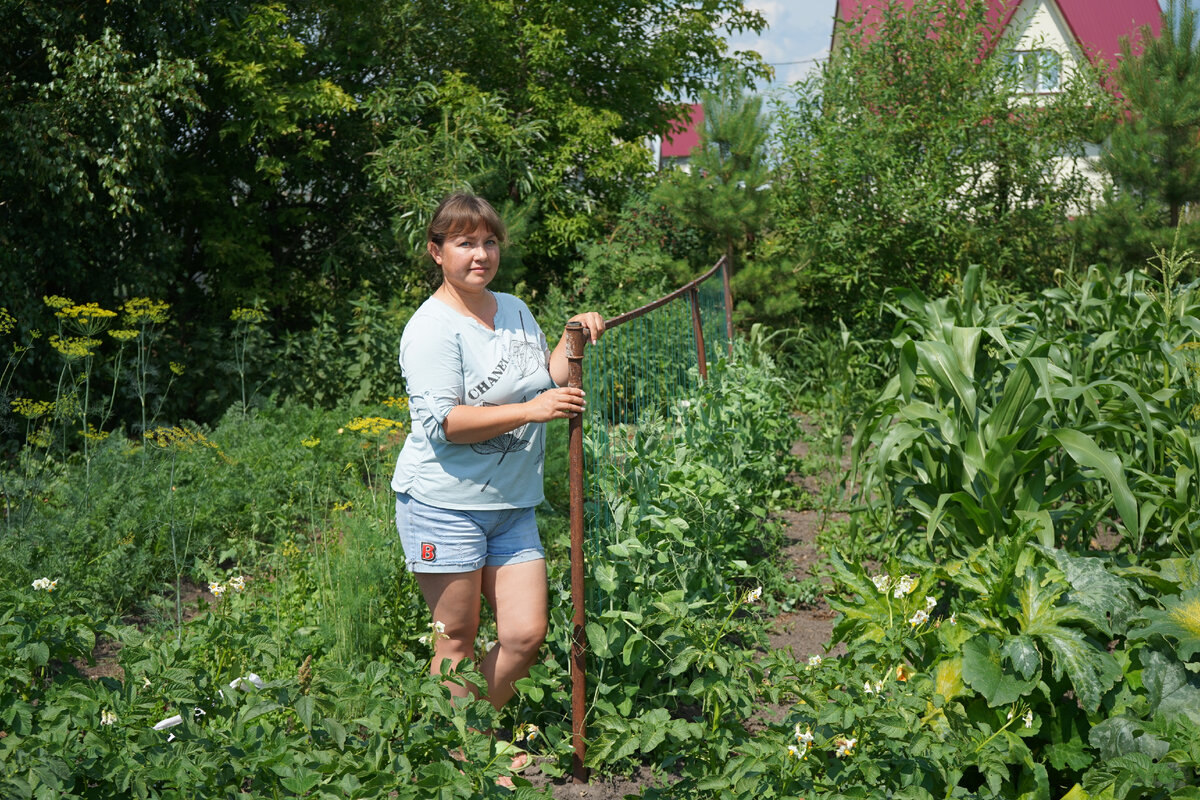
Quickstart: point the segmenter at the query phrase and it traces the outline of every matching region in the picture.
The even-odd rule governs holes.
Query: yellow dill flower
[[[228,460],[219,447],[200,432],[183,428],[179,426],[164,426],[151,429],[145,433],[145,438],[156,446],[166,449],[174,447],[186,451],[191,449],[195,446],[207,447],[213,450],[224,460]]]
[[[81,358],[92,355],[95,348],[101,344],[100,340],[88,337],[61,337],[56,334],[50,336],[50,345],[63,356],[70,360]]]
[[[398,432],[403,430],[403,424],[391,419],[380,417],[356,417],[349,422],[346,427],[353,431],[372,436],[392,432]]]
[[[139,332],[135,330],[125,329],[117,329],[108,331],[109,336],[119,341],[123,342],[131,340],[135,338],[139,335]]]
[[[110,432],[97,430],[93,424],[88,423],[86,430],[79,431],[83,436],[89,440],[94,441],[103,441],[110,436]]]
[[[407,396],[398,398],[394,397],[389,397],[382,401],[383,405],[403,411],[408,409],[409,405],[409,400]]]
[[[170,307],[169,303],[153,300],[143,297],[127,300],[122,307],[126,324],[165,323],[168,318],[167,313]]]
[[[171,361],[168,366],[171,372],[177,376],[182,376],[185,371],[185,367],[181,362]]]
[[[52,441],[52,429],[48,426],[42,426],[27,437],[27,444],[36,447],[49,447]]]
[[[33,420],[45,415],[53,408],[52,403],[45,401],[36,401],[29,398],[18,398],[10,402],[12,408],[15,413],[27,419]]]
[[[53,404],[53,409],[55,416],[59,419],[72,419],[81,415],[82,407],[78,393],[73,391],[60,395]]]
[[[345,511],[350,510],[353,506],[352,502],[346,501],[347,502],[338,503],[333,506],[332,509],[333,512],[341,512]]]
[[[16,322],[15,318],[11,314],[6,308],[0,306],[0,335],[8,334],[14,329]]]
[[[241,307],[233,310],[230,317],[232,321],[254,324],[263,322],[267,319],[267,315],[261,310],[257,308],[247,307]]]
[[[302,440],[301,443],[304,447],[313,448],[320,444],[320,439],[315,437],[311,437]]]
[[[73,320],[82,325],[88,325],[101,320],[110,319],[117,316],[116,312],[100,307],[96,302],[84,304],[78,304],[62,307],[56,312],[56,316],[61,319]]]
[[[61,309],[75,304],[70,299],[55,295],[50,296],[43,296],[43,300],[44,304],[51,308]]]

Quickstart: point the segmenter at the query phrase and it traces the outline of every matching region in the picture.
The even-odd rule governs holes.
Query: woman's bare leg
[[[479,624],[481,588],[483,569],[466,573],[415,573],[415,578],[435,621],[445,624],[445,634],[437,635],[431,667],[431,675],[442,675],[442,662],[449,658],[451,668],[464,658],[474,659],[475,643]],[[478,688],[470,684],[463,685],[447,682],[451,695],[456,697],[479,696]]]
[[[479,669],[488,681],[488,698],[498,710],[514,695],[516,681],[528,675],[546,635],[548,620],[546,568],[544,558],[532,561],[497,567],[483,567],[482,592],[493,610],[497,626],[497,644],[487,655]]]

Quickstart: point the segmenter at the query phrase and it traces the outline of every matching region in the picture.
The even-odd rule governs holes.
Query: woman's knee
[[[520,623],[507,625],[498,632],[498,640],[500,645],[511,652],[532,655],[536,653],[544,642],[547,634],[547,622],[545,618],[524,619]]]

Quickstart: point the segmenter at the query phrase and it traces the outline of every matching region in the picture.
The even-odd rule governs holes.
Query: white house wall
[[[1055,0],[1024,0],[1011,19],[1005,33],[1006,44],[1012,49],[1021,51],[1040,50],[1054,50],[1062,59],[1062,73],[1060,82],[1066,82],[1074,74],[1084,57]]]
[[[1054,50],[1061,58],[1060,86],[1067,85],[1086,58],[1055,0],[1024,0],[1011,19],[1004,35],[1004,48],[1017,51]],[[1102,146],[1091,143],[1084,143],[1084,155],[1078,158],[1064,157],[1057,160],[1056,171],[1062,178],[1077,170],[1087,181],[1091,191],[1090,205],[1094,206],[1100,200],[1107,181],[1098,166]],[[1052,99],[1053,91],[1042,96]],[[1078,208],[1077,213],[1085,212],[1087,208]]]

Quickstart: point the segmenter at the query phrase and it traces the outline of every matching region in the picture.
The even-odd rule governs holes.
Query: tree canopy
[[[47,293],[118,296],[130,286],[199,308],[258,298],[302,320],[317,299],[367,280],[404,284],[414,243],[434,202],[451,189],[470,188],[509,208],[516,219],[526,277],[541,280],[640,185],[650,167],[645,138],[666,131],[679,110],[678,98],[701,90],[722,67],[735,65],[761,75],[767,70],[754,53],[728,53],[725,35],[766,25],[742,0],[602,0],[574,5],[547,0],[344,0],[240,2],[229,0],[41,3],[1,0],[0,51],[6,77],[0,88],[0,223],[4,295],[34,301]]]
[[[905,286],[938,291],[971,263],[985,264],[994,276],[1038,280],[1068,261],[1070,247],[1064,224],[1074,210],[1086,206],[1087,185],[1077,158],[1108,103],[1093,75],[1081,69],[1051,98],[1042,100],[1023,91],[1023,73],[1006,55],[1003,42],[993,49],[988,41],[985,0],[933,0],[912,5],[889,4],[877,27],[850,26],[824,69],[795,87],[792,95],[778,105],[777,168],[774,193],[774,228],[761,242],[755,257],[772,265],[771,293],[790,292],[815,315],[873,318],[888,287]]]

